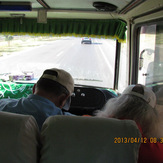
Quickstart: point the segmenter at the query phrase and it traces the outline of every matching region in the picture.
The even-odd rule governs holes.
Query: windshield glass
[[[30,82],[35,83],[41,75],[45,69],[53,67],[63,69],[69,72],[74,78],[75,84],[93,86],[102,87],[113,88],[114,76],[115,53],[116,47],[116,40],[110,39],[99,38],[83,37],[84,38],[76,37],[69,37],[29,36],[20,36],[0,35],[0,80],[5,81]]]

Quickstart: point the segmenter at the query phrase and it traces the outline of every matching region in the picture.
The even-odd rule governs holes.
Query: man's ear
[[[58,100],[59,104],[59,107],[62,109],[66,102],[69,97],[69,95],[61,94],[63,95],[60,95],[58,99],[59,101]]]
[[[36,85],[35,83],[32,90],[33,94],[35,93]]]

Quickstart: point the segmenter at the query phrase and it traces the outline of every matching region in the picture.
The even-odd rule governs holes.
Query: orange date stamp
[[[140,138],[128,137],[115,137],[114,139],[114,143],[120,144],[121,142],[122,144],[129,143],[158,143],[158,142],[163,144],[163,138],[159,138],[153,137],[149,138],[149,139],[145,137]]]

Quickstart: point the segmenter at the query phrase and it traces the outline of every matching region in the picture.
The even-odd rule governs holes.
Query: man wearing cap
[[[54,69],[49,69],[45,70],[40,78],[34,86],[33,89],[33,94],[29,95],[27,98],[15,99],[1,99],[0,102],[0,110],[8,112],[23,114],[30,115],[34,116],[37,122],[40,129],[41,130],[42,125],[47,117],[54,115],[61,115],[65,114],[62,110],[63,107],[67,106],[66,110],[69,106],[70,102],[70,97],[72,93],[74,90],[74,82],[72,76],[67,72],[61,69],[52,68]]]

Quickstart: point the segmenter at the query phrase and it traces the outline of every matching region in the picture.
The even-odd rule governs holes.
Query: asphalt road
[[[13,54],[9,56],[0,57],[0,74],[9,72],[16,73],[26,71],[30,71],[34,72],[35,78],[38,78],[46,68],[50,68],[55,67],[64,69],[72,74],[75,79],[75,83],[88,85],[101,86],[112,88],[113,86],[114,74],[115,52],[115,48],[116,44],[114,40],[96,39],[92,39],[92,44],[81,44],[81,38],[71,38],[67,37],[51,42],[49,42],[44,45],[38,46],[39,47],[30,48],[27,50],[17,53]]]

